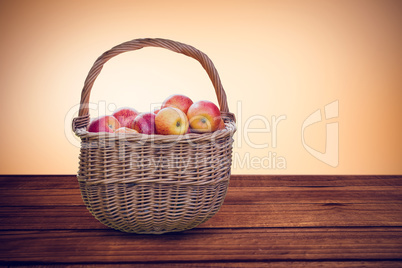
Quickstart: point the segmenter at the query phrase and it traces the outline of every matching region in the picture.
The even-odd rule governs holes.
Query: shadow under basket
[[[101,55],[91,69],[85,82],[81,97],[81,105],[78,117],[73,120],[73,130],[81,140],[79,162],[78,181],[84,203],[93,216],[108,227],[125,232],[143,234],[160,234],[168,232],[177,232],[191,229],[206,221],[218,212],[224,200],[228,188],[231,171],[233,135],[236,130],[234,115],[229,112],[226,97],[217,72],[209,58],[203,53],[191,46],[165,39],[136,39],[119,45]],[[140,49],[144,47],[162,47],[191,57],[199,61],[210,77],[216,92],[225,128],[214,132],[201,134],[191,133],[183,135],[156,135],[136,134],[93,133],[86,130],[89,123],[88,105],[91,88],[103,65],[111,58],[123,52]]]

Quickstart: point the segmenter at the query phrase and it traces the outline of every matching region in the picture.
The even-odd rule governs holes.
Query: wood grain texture
[[[243,262],[239,261],[233,262],[226,262],[182,262],[146,263],[136,263],[134,266],[142,268],[164,267],[171,268],[169,267],[180,268],[187,267],[194,268],[217,267],[228,267],[241,268],[256,267],[295,268],[306,267],[310,268],[323,267],[338,268],[340,267],[357,268],[365,267],[363,268],[393,268],[402,266],[402,261],[311,261],[307,262],[301,261],[261,261]],[[51,266],[53,267],[62,268],[60,267],[69,268],[95,268],[99,267],[99,264],[57,264]],[[119,264],[115,263],[113,264],[102,264],[101,267],[114,268],[131,268],[134,264]],[[38,268],[44,266],[40,264],[35,265],[18,265],[19,268]],[[2,268],[7,266],[0,266]]]
[[[79,262],[83,260],[93,263],[130,262],[145,262],[196,261],[203,262],[235,260],[239,261],[330,260],[338,259],[347,260],[356,260],[360,259],[371,260],[390,260],[402,258],[402,228],[392,228],[388,230],[381,228],[359,228],[355,229],[319,228],[300,228],[284,229],[280,228],[266,229],[255,228],[253,229],[195,229],[187,232],[155,236],[145,235],[132,235],[106,230],[87,231],[83,232],[66,230],[41,232],[37,231],[0,232],[3,242],[0,246],[4,261],[41,261],[57,263],[61,261],[69,263]]]
[[[185,232],[160,235],[138,235],[122,233],[108,228],[97,221],[84,206],[75,175],[55,176],[0,176],[0,265],[34,265],[38,267],[54,264],[70,267],[101,264],[116,267],[126,267],[132,264],[171,267],[357,267],[402,267],[402,176],[232,176],[227,196],[221,209],[213,218],[196,228]]]
[[[363,267],[368,268],[393,268],[402,266],[402,262],[398,261],[311,261],[307,262],[301,261],[267,261],[261,262],[257,261],[247,262],[243,262],[239,261],[235,262],[226,262],[187,262],[143,263],[136,263],[134,266],[141,268],[165,267],[169,268],[171,267],[180,268],[187,267],[194,268],[217,267],[232,267],[236,268],[259,267],[292,268],[308,267],[310,268],[323,267],[340,268],[338,267],[359,268]],[[62,268],[60,267],[69,268],[92,268],[99,267],[99,264],[58,264],[51,267]],[[102,264],[101,267],[114,268],[132,268],[133,264],[115,264]],[[38,265],[18,265],[19,268],[33,268],[44,267],[40,264]]]
[[[324,204],[283,204],[251,205],[243,204],[239,205],[226,203],[221,209],[213,218],[199,226],[201,228],[229,228],[290,227],[380,227],[402,226],[402,206],[397,204],[389,204],[385,205],[381,204],[350,204],[346,205],[332,204],[328,205]],[[0,230],[9,229],[11,225],[14,230],[35,229],[48,229],[52,230],[57,229],[106,229],[107,227],[101,224],[88,212],[84,206],[33,206],[31,207],[0,207]]]

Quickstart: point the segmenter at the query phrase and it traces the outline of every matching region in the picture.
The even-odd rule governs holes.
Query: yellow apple
[[[187,133],[189,126],[188,120],[184,112],[177,108],[167,107],[162,109],[156,114],[155,121],[155,125],[157,134],[168,135],[181,135]]]
[[[199,133],[207,133],[215,131],[218,129],[221,121],[221,114],[219,109],[214,103],[204,100],[196,102],[190,106],[188,110],[187,115],[192,132]]]

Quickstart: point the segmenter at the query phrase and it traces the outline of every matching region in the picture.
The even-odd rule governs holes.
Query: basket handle
[[[226,95],[224,90],[218,73],[214,65],[208,56],[192,46],[171,40],[158,38],[146,38],[142,39],[136,39],[128,41],[116,46],[105,52],[97,59],[87,75],[81,95],[80,108],[78,117],[74,118],[72,126],[74,131],[79,128],[85,128],[89,123],[89,99],[91,90],[96,79],[100,73],[105,63],[113,57],[125,52],[137,50],[146,47],[158,47],[167,49],[193,58],[200,62],[202,66],[206,71],[215,89],[220,108],[221,113],[225,114],[234,119],[234,115],[229,112]]]

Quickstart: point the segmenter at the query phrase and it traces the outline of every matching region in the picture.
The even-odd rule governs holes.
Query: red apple
[[[219,127],[220,122],[221,120],[221,116],[219,108],[213,103],[205,100],[200,101],[196,102],[188,109],[187,115],[192,132],[205,133],[216,131]]]
[[[129,128],[131,128],[139,132],[139,133],[148,134],[155,134],[155,114],[150,112],[145,112],[147,113],[140,113],[132,122],[129,126]]]
[[[139,132],[135,130],[127,127],[122,127],[118,128],[115,132],[116,133],[122,134],[122,133],[126,134],[124,133],[137,133]]]
[[[221,119],[218,129],[218,130],[222,130],[225,129],[225,124],[223,120],[224,119]]]
[[[113,116],[100,116],[92,121],[89,126],[88,129],[89,132],[108,132],[112,133],[121,126],[118,120]]]
[[[135,118],[139,113],[135,109],[128,107],[122,107],[117,110],[112,114],[119,122],[121,127],[128,127],[130,124]]]
[[[186,114],[178,108],[168,107],[165,108],[161,109],[158,113],[155,118],[155,122],[156,130],[157,134],[168,135],[179,135],[186,134],[188,130],[189,126],[188,120]]]
[[[193,103],[193,101],[188,97],[184,95],[179,94],[175,94],[168,97],[162,104],[161,110],[162,109],[168,107],[172,107],[177,108],[184,112],[186,114],[189,108]]]

